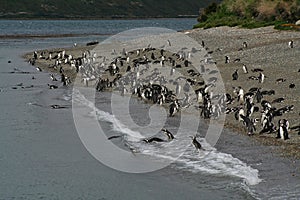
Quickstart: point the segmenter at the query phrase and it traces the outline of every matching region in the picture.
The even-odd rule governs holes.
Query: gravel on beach
[[[261,142],[266,145],[277,146],[280,154],[293,158],[300,159],[300,73],[300,62],[299,58],[300,52],[300,37],[299,32],[289,31],[282,31],[276,30],[272,27],[268,27],[253,29],[243,29],[235,27],[217,27],[209,29],[197,29],[184,31],[186,34],[200,43],[203,41],[206,49],[215,62],[222,77],[227,92],[235,98],[233,88],[240,87],[244,89],[245,93],[251,88],[256,87],[267,91],[274,90],[276,94],[270,95],[264,95],[264,99],[271,102],[279,98],[284,98],[284,101],[280,103],[272,103],[272,106],[279,108],[292,105],[295,107],[291,111],[283,114],[283,116],[275,117],[274,123],[276,126],[279,119],[287,119],[290,125],[289,136],[290,139],[286,140],[276,139],[277,133],[266,134],[266,133],[260,134],[261,126],[259,121],[256,127],[256,131],[252,138]],[[225,127],[237,132],[247,135],[247,132],[241,122],[237,121],[232,113],[225,116],[226,120]],[[54,60],[37,59],[35,65],[50,73],[55,73],[59,74],[59,69],[53,68]],[[75,58],[81,57],[83,52],[94,48],[94,46],[80,46],[80,47],[65,48],[66,54],[70,54]],[[259,73],[254,70],[260,68],[265,76],[265,80],[262,84],[257,80],[253,80],[248,77],[258,77]],[[76,75],[75,71],[62,64],[65,70],[66,75],[74,80]],[[41,50],[37,53],[44,52],[58,52],[64,50],[63,49]],[[252,117],[260,120],[262,112],[254,112]],[[232,80],[232,75],[236,69],[239,75],[238,80]],[[31,52],[23,56],[27,61],[33,57],[33,53]],[[240,106],[240,102],[235,101],[228,107],[235,107]],[[243,73],[243,65],[247,65],[248,73]],[[230,62],[225,64],[225,56],[230,57]],[[293,49],[288,45],[289,41],[293,41]],[[247,47],[242,44],[246,43]]]

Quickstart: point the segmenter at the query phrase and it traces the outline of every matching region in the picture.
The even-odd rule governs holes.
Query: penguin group
[[[248,90],[246,90],[240,86],[234,87],[233,91],[233,95],[228,95],[232,100],[230,104],[235,102],[239,105],[235,106],[228,106],[226,109],[226,114],[234,113],[235,119],[241,123],[249,136],[254,135],[257,131],[261,134],[266,133],[270,134],[277,133],[276,138],[280,138],[284,140],[289,139],[289,121],[283,117],[286,113],[293,111],[295,105],[289,105],[278,107],[286,101],[284,97],[275,98],[271,101],[266,100],[271,98],[275,95],[276,91],[271,89],[272,90],[264,90],[263,88],[265,85],[265,78],[267,78],[264,73],[264,70],[260,68],[254,68],[250,70],[253,73],[258,73],[257,77],[254,75],[249,77],[248,80],[258,80],[259,87],[253,87]],[[240,79],[237,68],[232,75],[232,80],[235,81]],[[277,78],[275,82],[278,84],[280,84],[287,81],[283,78]],[[244,63],[242,67],[245,75],[249,73],[248,69]],[[292,82],[287,88],[293,89],[297,86]],[[289,48],[293,48],[293,41],[289,41]],[[243,48],[247,48],[247,45],[243,44]],[[225,62],[228,63],[228,58],[226,58]],[[257,127],[260,123],[260,129]],[[254,112],[256,117],[253,117]],[[276,122],[274,121],[278,118]]]
[[[278,103],[282,103],[284,100],[284,98],[278,98],[273,100],[272,103],[268,101],[263,99],[266,95],[274,95],[274,91],[261,91],[261,88],[250,88],[248,92],[244,95],[244,90],[240,87],[234,89],[234,93],[238,96],[236,98],[240,105],[236,107],[231,108],[227,108],[228,112],[225,112],[228,114],[232,112],[235,113],[235,119],[241,122],[245,127],[247,131],[248,135],[253,135],[257,129],[256,126],[260,121],[261,127],[260,134],[267,133],[274,133],[280,129],[284,130],[286,135],[283,139],[288,139],[288,126],[282,124],[288,124],[288,121],[285,119],[279,119],[280,123],[278,121],[278,126],[275,125],[274,120],[275,117],[280,117],[294,109],[293,105],[286,106],[279,108],[274,107],[273,104]],[[252,117],[253,113],[258,113],[262,113],[260,119]]]
[[[227,114],[234,113],[235,119],[240,122],[247,132],[248,135],[253,135],[258,129],[260,134],[267,133],[273,133],[277,131],[277,138],[288,139],[289,123],[287,119],[281,118],[284,114],[293,110],[294,106],[290,105],[276,108],[278,104],[284,103],[284,98],[277,98],[270,102],[266,100],[266,96],[271,97],[275,94],[274,90],[263,89],[268,78],[263,69],[255,67],[250,70],[246,64],[242,64],[242,69],[243,73],[239,73],[239,69],[235,69],[232,75],[232,82],[238,84],[239,80],[247,76],[249,81],[257,81],[260,86],[247,89],[237,85],[234,89],[232,93],[214,94],[212,91],[218,79],[216,77],[212,77],[206,81],[203,81],[202,75],[208,72],[211,76],[215,73],[205,68],[204,64],[216,64],[208,55],[212,54],[214,50],[207,54],[205,59],[201,61],[200,72],[197,72],[193,66],[200,63],[192,63],[190,60],[192,53],[200,50],[194,48],[187,53],[187,48],[183,48],[176,53],[169,52],[162,48],[154,48],[149,45],[147,47],[134,50],[128,52],[125,48],[120,52],[114,49],[112,51],[113,59],[109,59],[94,52],[90,51],[84,51],[80,57],[75,58],[64,50],[55,52],[34,52],[30,61],[33,66],[39,59],[53,61],[52,68],[59,70],[63,85],[68,85],[72,81],[65,74],[66,65],[81,77],[81,82],[87,87],[94,85],[98,92],[109,90],[119,91],[121,95],[135,95],[142,100],[151,103],[169,107],[169,117],[175,117],[183,109],[190,106],[193,103],[196,109],[201,109],[200,117],[207,119],[218,119],[223,113]],[[159,69],[169,67],[170,72],[170,76],[166,77],[162,75]],[[231,62],[230,58],[227,54],[225,57],[225,64],[230,65],[233,63],[242,61],[238,58]],[[148,143],[155,142],[164,142],[159,138],[154,137],[145,139],[144,142]],[[174,139],[167,130],[162,131],[168,136],[168,140]],[[198,150],[202,147],[197,144],[195,137],[193,137],[193,143]],[[286,79],[280,78],[275,81],[279,84],[286,81]],[[180,74],[185,73],[186,77],[176,77],[177,70]],[[248,42],[243,42],[242,47],[244,49],[248,48]],[[296,88],[295,83],[290,83],[289,88],[292,89]],[[172,46],[171,40],[167,40],[165,46]],[[50,75],[51,81],[58,81],[54,75]],[[254,113],[260,113],[260,119],[253,117]],[[294,44],[292,40],[288,44],[290,48],[294,48]],[[55,89],[56,85],[49,84],[49,89]],[[261,129],[259,130],[257,126],[260,121]],[[274,122],[276,118],[280,118],[277,123]],[[184,98],[180,97],[184,91]],[[205,47],[204,40],[201,45]],[[190,92],[191,87],[195,92]],[[194,94],[196,98],[190,98]],[[237,106],[232,105],[237,102]]]
[[[211,103],[211,94],[209,90],[213,87],[214,83],[218,81],[216,77],[212,77],[208,80],[208,84],[205,83],[200,72],[197,72],[189,58],[192,52],[200,51],[194,48],[189,52],[184,51],[188,48],[183,48],[175,54],[162,49],[156,49],[149,45],[145,48],[127,52],[124,48],[120,54],[114,50],[114,57],[111,62],[103,61],[101,65],[102,76],[98,76],[96,83],[96,90],[100,92],[107,90],[115,90],[119,91],[121,95],[135,95],[139,98],[147,102],[164,106],[168,106],[169,110],[169,117],[175,117],[181,110],[189,107],[194,104],[198,108],[202,108],[202,112],[201,116],[208,119],[212,116],[217,119],[221,114],[222,110],[225,111],[224,107]],[[164,76],[158,68],[165,68],[169,67],[171,72],[169,77]],[[187,77],[175,75],[176,71],[187,73]],[[196,95],[196,101],[190,96]],[[180,97],[184,93],[183,99]],[[191,90],[192,87],[195,91]]]
[[[47,51],[43,51],[37,52],[39,51],[34,51],[33,56],[27,61],[32,65],[36,65],[36,62],[40,62],[45,61],[52,62],[54,63],[50,64],[49,68],[59,71],[59,72],[61,76],[61,81],[63,85],[67,85],[71,83],[71,79],[64,74],[64,68],[71,67],[71,69],[73,69],[78,72],[76,69],[78,68],[81,63],[81,58],[74,59],[72,55],[68,55],[65,50],[60,50],[62,51],[51,52]],[[50,74],[50,77],[52,81],[57,81],[57,78],[53,75],[55,74]],[[55,89],[57,85],[52,85],[48,87],[51,89]],[[42,70],[40,67],[36,67],[36,70],[42,72]]]

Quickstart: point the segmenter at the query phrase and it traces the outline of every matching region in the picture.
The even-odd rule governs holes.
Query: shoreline
[[[0,20],[27,20],[39,20],[37,21],[52,20],[56,21],[65,20],[70,21],[75,20],[73,21],[82,20],[120,20],[151,20],[156,19],[160,20],[169,19],[195,19],[196,22],[197,20],[198,15],[193,16],[191,15],[190,17],[188,16],[166,17],[127,17],[129,18],[123,17],[115,17],[99,18],[95,17],[97,18],[20,18],[1,18]]]
[[[109,36],[112,34],[106,34],[90,33],[88,34],[24,34],[26,35],[22,34],[4,35],[0,35],[0,39],[16,39],[33,38],[61,38],[72,37],[89,36]]]
[[[300,98],[299,89],[292,90],[288,88],[288,84],[295,82],[296,86],[300,86],[299,78],[300,74],[298,71],[300,68],[296,59],[296,54],[300,49],[300,39],[297,32],[289,31],[281,31],[273,29],[273,26],[260,28],[253,29],[252,30],[234,27],[220,27],[209,29],[196,29],[191,31],[190,35],[199,42],[203,39],[206,42],[209,49],[214,51],[212,55],[223,77],[226,81],[226,88],[227,92],[232,91],[232,87],[242,86],[246,93],[248,88],[257,87],[270,90],[272,89],[276,91],[275,95],[271,96],[266,95],[266,99],[270,101],[283,96],[286,100],[282,103],[273,105],[279,108],[292,103],[295,107],[291,113],[286,113],[281,118],[287,118],[290,122],[290,127],[299,126],[300,105],[299,98]],[[277,133],[265,134],[267,133],[259,134],[261,128],[258,123],[256,133],[252,137],[257,141],[268,146],[277,146],[279,155],[293,159],[300,159],[300,139],[299,130],[289,130],[290,139],[284,141],[280,139],[275,138]],[[225,127],[240,134],[246,135],[245,129],[239,122],[235,120],[233,115],[227,115],[226,120]],[[256,80],[247,80],[252,75],[256,76],[259,74],[249,71],[256,68],[262,68],[266,77],[265,83],[261,84]],[[239,74],[244,80],[233,81],[231,76],[235,69],[239,69]],[[225,55],[230,56],[231,60],[240,59],[240,61],[225,64]],[[297,45],[292,49],[288,47],[288,41],[293,40]],[[275,80],[279,78],[285,78],[286,82],[278,85]],[[249,73],[244,75],[242,69],[243,63],[247,66]],[[245,40],[248,43],[248,47],[244,49],[242,45]],[[254,113],[253,116],[260,119],[260,113]],[[291,56],[285,54],[288,50],[293,51]],[[216,48],[224,48],[219,52],[215,52]],[[274,123],[275,124],[280,117],[276,117]],[[286,73],[287,68],[293,72]],[[288,77],[292,75],[294,77],[289,80]],[[278,65],[276,59],[280,60]]]
[[[243,62],[250,68],[262,67],[263,64],[255,64],[250,61],[247,56],[251,58],[256,57],[254,51],[257,50],[263,49],[263,51],[268,52],[267,47],[274,46],[276,47],[279,44],[284,44],[292,38],[295,43],[295,50],[297,47],[299,52],[300,39],[294,32],[280,32],[268,27],[250,30],[246,29],[222,27],[210,29],[205,30],[201,29],[190,30],[188,35],[200,42],[203,38],[209,50],[215,51],[212,54],[212,58],[217,62],[217,66],[221,72],[223,80],[227,80],[225,86],[227,91],[231,93],[230,89],[234,85],[231,80],[231,74],[235,68],[240,68]],[[278,147],[278,153],[279,155],[293,159],[300,159],[300,150],[299,146],[300,142],[300,137],[296,131],[290,131],[291,139],[285,141],[281,140],[275,139],[276,134],[260,134],[256,132],[254,135],[253,139],[260,142],[264,145]],[[234,117],[231,114],[226,116],[225,128],[246,136],[245,130],[239,122],[235,121]],[[295,102],[295,111],[293,111],[294,115],[288,114],[291,119],[291,127],[300,125],[299,120],[297,122],[297,112],[299,114],[299,100]],[[72,51],[71,55],[80,56],[83,51],[94,48],[93,46],[87,47],[82,45],[81,47],[66,49],[66,52]],[[58,73],[58,70],[49,70],[49,63],[41,62],[38,59],[35,65],[40,67],[47,72]],[[242,62],[224,64],[224,55],[229,55],[233,58],[240,58]],[[242,40],[247,40],[249,47],[240,51],[238,50],[242,45]],[[245,87],[251,83],[247,80],[245,81],[239,81],[238,85]],[[32,53],[28,53],[22,57],[27,60],[32,57]],[[264,86],[270,89],[276,87],[275,90],[279,85],[275,83],[272,85]],[[267,73],[268,68],[264,67],[265,72],[269,80],[274,78]],[[58,48],[53,50],[43,50],[46,51],[59,51],[63,48]],[[287,37],[279,39],[277,34]],[[299,91],[297,94],[294,90],[293,93],[296,97],[299,96]],[[216,51],[217,48],[222,48],[223,50],[219,52]],[[241,56],[246,56],[245,62]],[[257,56],[261,60],[266,60],[261,57]],[[268,36],[275,34],[274,38]],[[72,77],[72,71],[68,76]],[[225,39],[232,39],[229,42]],[[289,48],[284,47],[284,51]],[[294,56],[299,55],[294,52]],[[257,83],[252,83],[250,84],[258,85]],[[289,65],[298,65],[292,63]],[[275,69],[281,72],[279,68]],[[300,73],[295,76],[300,76]],[[250,52],[248,56],[248,51]],[[258,117],[257,112],[256,115]]]

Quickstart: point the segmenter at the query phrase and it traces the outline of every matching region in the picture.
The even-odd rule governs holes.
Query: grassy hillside
[[[287,27],[290,28],[290,26],[281,26],[281,24],[293,24],[300,19],[300,0],[225,0],[218,4],[210,4],[209,6],[202,10],[200,15],[198,18],[199,24],[195,25],[195,28],[200,27],[207,28],[225,25],[230,26],[239,26],[249,28],[253,28],[270,25],[276,25],[276,27],[281,28]]]
[[[207,6],[212,0],[190,0],[186,1],[170,0],[110,0],[48,0],[0,0],[0,18],[134,18],[157,17],[169,17],[192,16],[199,16],[199,9]]]

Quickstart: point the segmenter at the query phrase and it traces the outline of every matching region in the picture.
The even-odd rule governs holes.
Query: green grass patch
[[[194,28],[209,28],[223,26],[227,26],[232,27],[236,26],[244,28],[249,28],[249,29],[267,26],[273,25],[276,23],[274,22],[270,22],[258,21],[253,19],[243,18],[237,16],[231,15],[227,15],[229,16],[225,16],[219,17],[221,16],[215,16],[208,18],[205,22],[201,22],[195,25]]]
[[[300,5],[298,0],[298,4],[295,4],[293,0],[286,2],[286,7],[278,1],[269,1],[267,4],[267,1],[263,1],[247,0],[243,1],[239,0],[224,0],[219,4],[212,4],[206,8],[202,10],[200,15],[198,18],[199,23],[194,26],[194,28],[208,28],[222,26],[227,26],[232,27],[236,26],[249,29],[268,26],[274,25],[275,28],[281,30],[299,30],[299,27],[292,24],[295,21],[300,18]],[[264,3],[264,7],[259,7],[262,5],[259,3]],[[286,24],[288,20],[290,24]],[[269,11],[272,11],[270,15]],[[274,8],[271,6],[275,6]]]

